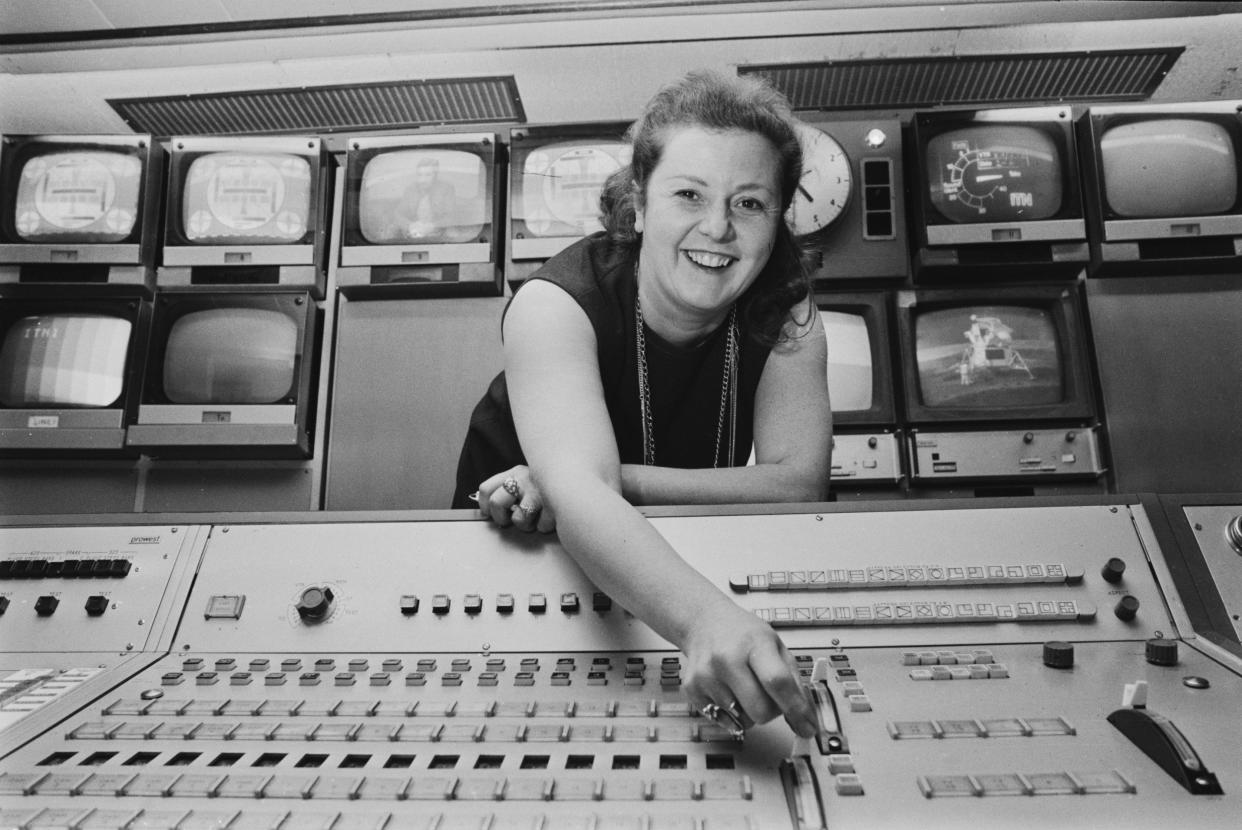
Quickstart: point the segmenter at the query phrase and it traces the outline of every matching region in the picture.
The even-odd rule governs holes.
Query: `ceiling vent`
[[[1031,105],[1070,102],[1137,100],[1149,98],[1184,50],[1180,47],[1159,49],[1043,54],[971,55],[940,58],[908,58],[739,67],[739,73],[765,76],[788,97],[796,110],[879,109],[943,106],[980,106]]]
[[[525,115],[513,76],[483,78],[422,80],[370,84],[289,88],[108,100],[110,104],[134,131],[158,136],[296,133],[326,133],[351,130],[386,130],[400,128],[487,123],[525,123]]]

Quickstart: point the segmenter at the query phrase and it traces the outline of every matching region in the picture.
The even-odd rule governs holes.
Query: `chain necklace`
[[[729,425],[727,452],[727,466],[734,467],[739,351],[739,341],[736,304],[730,310],[727,337],[723,365],[720,406],[713,459],[713,469],[720,466],[720,453],[726,419]],[[636,329],[636,347],[641,415],[644,451],[644,465],[651,466],[655,465],[655,444],[653,418],[646,354],[644,322],[640,301],[636,294],[635,305]]]

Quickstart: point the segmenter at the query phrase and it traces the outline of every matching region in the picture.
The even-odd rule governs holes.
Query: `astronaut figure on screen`
[[[439,162],[434,158],[423,158],[418,161],[413,178],[403,194],[397,209],[397,223],[411,239],[424,239],[442,233],[445,227],[453,224],[456,207],[456,192],[452,184],[440,178]]]
[[[1016,368],[1026,372],[1028,377],[1034,377],[1020,353],[1013,346],[1013,329],[996,317],[971,314],[971,327],[963,333],[970,344],[964,350],[958,366],[962,386],[974,383],[973,375],[977,371],[995,367]]]

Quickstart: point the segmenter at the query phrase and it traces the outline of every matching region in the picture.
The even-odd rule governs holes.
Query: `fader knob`
[[[1124,560],[1116,557],[1111,557],[1103,567],[1101,571],[1102,578],[1107,582],[1113,584],[1120,582],[1126,568],[1126,564]]]
[[[1137,597],[1130,595],[1126,595],[1119,600],[1114,609],[1114,612],[1117,618],[1126,622],[1132,621],[1136,616],[1140,603]]]
[[[317,622],[323,620],[328,614],[331,609],[334,595],[330,588],[314,586],[304,590],[295,606],[298,614],[306,622]]]
[[[1145,652],[1146,661],[1151,664],[1161,666],[1175,666],[1179,660],[1177,640],[1154,638],[1146,641]]]
[[[1043,644],[1043,662],[1047,667],[1062,669],[1072,667],[1074,662],[1074,644],[1062,641],[1048,641]]]

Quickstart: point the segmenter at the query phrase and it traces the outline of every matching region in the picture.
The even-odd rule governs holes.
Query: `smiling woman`
[[[604,230],[554,257],[516,292],[504,319],[505,366],[475,410],[459,465],[454,507],[474,506],[467,494],[477,489],[478,509],[499,525],[559,532],[562,544],[597,585],[686,653],[688,668],[685,690],[694,706],[739,713],[743,726],[783,715],[796,731],[809,735],[815,721],[784,647],[771,629],[717,590],[684,562],[632,505],[820,500],[828,480],[831,427],[823,327],[812,305],[798,247],[783,219],[801,172],[801,153],[784,98],[757,80],[695,72],[658,93],[629,131],[633,161],[610,177],[601,199]]]

